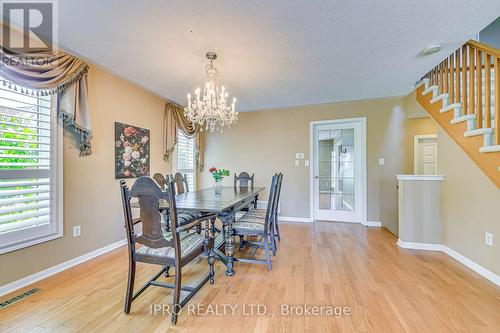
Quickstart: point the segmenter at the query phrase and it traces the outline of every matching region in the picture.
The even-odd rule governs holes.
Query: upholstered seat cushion
[[[235,223],[233,223],[233,229],[236,234],[241,233],[249,234],[250,233],[254,233],[258,235],[259,235],[264,232],[264,224],[262,223],[247,222],[243,221],[239,221]]]
[[[256,214],[250,213],[252,212],[247,212],[236,221],[239,222],[248,222],[253,223],[264,224],[265,222],[265,213],[262,215],[258,213]]]
[[[194,212],[184,211],[179,210],[177,214],[178,225],[181,226],[182,226],[194,220],[199,219],[202,215],[202,214],[198,212]]]
[[[203,216],[204,215],[200,212],[187,210],[178,209],[177,211],[178,215],[183,214],[183,215],[187,215],[191,217],[191,219],[197,219]]]
[[[185,257],[198,248],[203,245],[204,237],[196,233],[184,233],[180,235],[181,239],[180,241],[181,249],[181,256]],[[169,259],[175,258],[175,252],[173,247],[152,248],[145,246],[141,246],[136,252],[137,254],[162,258]],[[164,235],[167,239],[171,239],[171,233],[166,233],[165,231]]]
[[[178,210],[177,214],[178,226],[182,226],[194,220],[201,218],[204,215],[200,212],[183,210]],[[166,227],[166,222],[165,215],[162,214],[162,218],[161,219],[164,226],[165,229]]]
[[[265,218],[267,211],[268,210],[260,209],[252,209],[245,213],[246,216],[252,216],[259,217],[263,219]]]

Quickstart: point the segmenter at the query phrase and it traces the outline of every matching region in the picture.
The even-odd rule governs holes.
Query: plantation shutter
[[[176,148],[177,152],[177,171],[182,173],[186,175],[189,189],[194,191],[195,187],[195,142],[194,138],[190,138],[186,137],[184,133],[179,128]]]
[[[38,96],[26,93],[23,88],[14,88],[7,82],[0,90],[0,253],[7,252],[9,248],[20,248],[22,244],[59,233],[56,221],[56,155],[57,129],[55,116],[51,109],[51,96]]]

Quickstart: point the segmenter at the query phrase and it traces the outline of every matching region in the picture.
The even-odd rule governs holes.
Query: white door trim
[[[360,123],[361,127],[361,155],[363,156],[364,162],[361,166],[361,186],[363,193],[361,197],[361,210],[362,208],[361,217],[362,215],[361,224],[367,225],[367,186],[366,165],[367,161],[366,154],[366,129],[367,117],[359,117],[357,118],[338,119],[315,121],[310,121],[310,140],[309,155],[311,163],[309,168],[310,186],[309,190],[310,194],[310,219],[314,221],[314,125],[329,124],[356,123]]]
[[[438,139],[437,134],[428,134],[426,135],[415,135],[414,138],[414,142],[413,153],[414,165],[413,172],[416,176],[418,169],[419,161],[418,152],[419,140],[422,139]]]

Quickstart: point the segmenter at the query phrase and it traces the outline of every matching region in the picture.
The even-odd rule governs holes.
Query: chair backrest
[[[175,195],[170,195],[170,191],[163,191],[153,179],[147,176],[144,176],[137,179],[129,191],[124,181],[120,182],[122,193],[122,200],[129,247],[134,251],[136,242],[152,248],[160,248],[170,246],[174,247],[176,237],[174,236],[172,240],[168,240],[164,238],[161,226],[161,218],[158,204],[160,199],[167,199],[175,208]],[[141,236],[136,236],[133,228],[134,224],[132,219],[130,198],[138,198],[140,209],[140,221],[142,225],[142,232]],[[175,219],[175,223],[171,223],[173,231],[172,234],[175,234],[175,227],[177,224],[177,219],[176,212],[171,213]]]
[[[176,194],[180,194],[184,193],[189,192],[188,184],[186,175],[182,175],[182,174],[178,172],[173,176],[171,176],[171,178],[168,182],[173,181],[175,185],[176,190]]]
[[[265,219],[264,230],[266,235],[271,226],[271,224],[273,220],[274,211],[276,206],[276,186],[278,183],[278,177],[275,173],[272,178],[270,189],[267,206]]]
[[[241,172],[238,176],[234,173],[234,189],[238,188],[238,181],[239,183],[239,188],[249,188],[249,187],[253,188],[254,186],[254,175],[253,173],[251,177],[247,172]],[[250,187],[249,185],[250,182]]]
[[[274,218],[277,218],[277,212],[279,205],[281,190],[282,182],[283,178],[283,174],[280,172],[278,175],[277,185],[277,189],[275,197],[276,197],[276,203],[274,209]]]
[[[167,187],[167,181],[165,177],[160,173],[155,173],[153,176],[153,178],[158,184],[162,190],[165,190]]]

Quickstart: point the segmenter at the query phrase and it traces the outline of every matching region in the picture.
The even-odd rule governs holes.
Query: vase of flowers
[[[230,175],[230,171],[227,169],[218,169],[212,166],[209,170],[210,174],[211,173],[214,180],[214,190],[216,194],[220,194],[222,190],[222,186],[221,183],[223,178]]]

